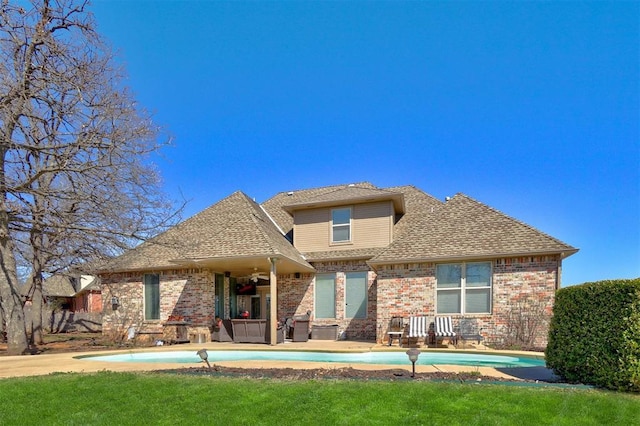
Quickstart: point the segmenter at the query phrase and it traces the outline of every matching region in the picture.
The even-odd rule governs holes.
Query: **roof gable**
[[[310,199],[324,195],[349,186],[346,184],[299,190],[281,192],[261,204],[268,213],[283,231],[286,234],[290,233],[293,228],[293,219],[291,215],[287,213],[283,207],[287,205],[307,202]],[[368,182],[361,182],[363,183],[350,184],[357,188],[366,188],[377,189],[374,185]]]
[[[284,236],[262,208],[245,194],[238,191],[167,231],[114,259],[101,269],[110,271],[162,269],[205,259],[259,256],[284,256],[307,269],[313,269]]]
[[[73,297],[76,293],[76,289],[74,285],[74,280],[77,278],[59,274],[60,275],[53,275],[42,282],[42,289],[43,295],[49,297]]]
[[[341,185],[278,193],[261,206],[240,191],[236,192],[167,231],[110,261],[103,271],[152,270],[166,269],[181,265],[205,265],[215,269],[228,264],[229,259],[268,258],[272,257],[285,258],[286,270],[297,271],[314,269],[283,234],[292,232],[293,218],[284,209],[311,208],[318,204],[331,205],[349,200],[390,199],[400,195],[407,211],[398,217],[393,231],[395,240],[384,249],[347,250],[303,254],[311,261],[344,258],[369,258],[372,264],[378,264],[417,261],[433,261],[541,254],[561,254],[565,257],[574,253],[577,249],[503,213],[463,194],[458,194],[445,203],[412,186],[404,186],[382,189],[366,182],[352,185]]]
[[[380,189],[367,182],[364,183],[317,188],[301,191],[282,192],[267,201],[263,205],[272,217],[279,218],[279,223],[281,227],[290,233],[293,227],[293,218],[285,212],[286,206],[304,206],[316,202],[330,202],[336,200],[363,199],[373,196],[389,199],[393,196],[398,195],[402,197],[405,213],[398,215],[398,221],[394,226],[394,236],[403,234],[406,229],[411,229],[414,219],[430,212],[442,205],[442,202],[414,186],[409,185]],[[322,252],[305,252],[304,256],[310,261],[372,258],[381,252],[381,248],[372,248],[370,249],[345,250]]]
[[[237,192],[226,199],[226,203],[215,205],[213,210],[217,217],[217,221],[222,221],[225,226],[212,227],[206,232],[202,232],[199,241],[184,251],[183,257],[191,259],[219,258],[227,258],[237,256],[269,256],[282,255],[303,261],[300,255],[278,229],[266,212],[257,203],[241,192]]]
[[[404,213],[405,208],[404,203],[404,198],[402,193],[374,188],[362,187],[358,187],[354,185],[349,185],[345,187],[336,188],[335,190],[320,194],[300,201],[284,205],[281,207],[290,213],[296,210],[323,207],[337,206],[339,205],[370,202],[385,200],[389,200],[393,201],[396,214]]]

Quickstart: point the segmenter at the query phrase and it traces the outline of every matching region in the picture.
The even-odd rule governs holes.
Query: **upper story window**
[[[336,243],[347,242],[351,241],[351,224],[352,208],[338,208],[331,211],[332,216],[331,231],[331,242]]]

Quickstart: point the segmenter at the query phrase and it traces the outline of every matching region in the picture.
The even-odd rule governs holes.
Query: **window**
[[[144,274],[144,310],[145,320],[160,320],[160,302],[159,275],[155,274]]]
[[[491,281],[492,271],[490,262],[477,262],[475,263],[447,264],[438,264],[436,269],[437,289],[437,314],[458,314],[491,313]]]
[[[337,209],[332,209],[331,242],[336,243],[347,242],[351,241],[351,208],[341,208]]]
[[[366,318],[367,314],[367,272],[352,272],[350,273],[346,273],[345,290],[345,318]]]
[[[224,317],[224,276],[221,274],[215,274],[215,300],[214,302],[215,316],[222,318]]]
[[[315,295],[315,318],[335,318],[336,314],[335,305],[335,274],[319,274],[316,276]]]

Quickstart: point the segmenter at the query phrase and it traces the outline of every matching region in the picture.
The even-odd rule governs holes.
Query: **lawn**
[[[0,380],[0,425],[33,425],[168,424],[281,425],[430,424],[465,425],[482,424],[625,425],[640,424],[640,395],[591,390],[452,383],[324,380],[292,381],[155,374],[102,372],[94,374],[59,374],[47,376]]]

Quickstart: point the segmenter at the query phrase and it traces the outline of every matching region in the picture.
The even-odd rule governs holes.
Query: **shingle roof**
[[[175,267],[177,263],[206,259],[259,256],[276,256],[285,257],[307,269],[313,269],[300,254],[280,232],[274,223],[258,204],[243,193],[238,191],[160,235],[115,259],[103,269],[111,271],[157,269]]]
[[[76,294],[76,290],[74,286],[72,277],[64,275],[54,275],[43,281],[42,286],[42,291],[44,296],[53,297],[72,297]]]
[[[397,236],[391,244],[377,256],[370,260],[372,264],[414,260],[417,261],[517,255],[563,253],[567,255],[575,253],[576,249],[530,226],[508,216],[463,194],[458,194],[449,201],[425,213],[411,217],[401,235]]]
[[[432,213],[443,205],[443,202],[424,192],[414,186],[402,186],[387,189],[390,191],[404,193],[406,208],[406,212],[394,227],[394,238],[403,238],[404,233],[411,230],[415,222],[419,220],[424,216]]]
[[[576,249],[528,225],[510,217],[463,194],[458,194],[445,204],[412,185],[380,189],[367,182],[349,185],[339,185],[278,193],[261,206],[239,191],[222,200],[155,238],[111,261],[103,271],[152,270],[171,268],[179,264],[207,260],[241,258],[255,256],[275,256],[286,259],[304,270],[314,270],[307,261],[320,261],[344,259],[370,259],[371,264],[413,261],[429,261],[500,256],[562,253],[566,256],[575,253]],[[300,253],[281,232],[291,234],[293,227],[293,218],[285,209],[305,208],[317,203],[329,203],[367,199],[367,197],[388,197],[402,200],[406,210],[394,226],[394,241],[385,248]]]
[[[286,204],[281,207],[290,212],[303,208],[314,208],[322,206],[327,206],[338,205],[346,203],[374,201],[374,200],[389,199],[393,201],[397,213],[404,213],[405,208],[403,194],[398,192],[394,192],[380,189],[356,186],[353,184],[343,187],[339,187],[334,190],[291,203]]]
[[[206,232],[200,232],[199,240],[184,251],[184,257],[194,259],[218,257],[249,256],[266,254],[271,255],[281,254],[294,258],[301,258],[299,254],[278,230],[262,208],[243,193],[238,192],[213,207],[209,213],[215,213],[217,221],[224,219],[224,226],[209,227]]]
[[[60,273],[49,277],[44,280],[42,284],[42,288],[43,296],[50,297],[73,297],[85,291],[100,290],[100,280],[98,277],[87,275],[64,274]],[[32,277],[30,276],[21,286],[20,291],[21,295],[31,297],[31,287]]]
[[[268,200],[261,204],[269,214],[284,232],[289,235],[293,228],[293,218],[284,208],[284,206],[294,204],[307,202],[311,199],[318,197],[349,187],[348,183],[343,185],[338,185],[315,188],[300,190],[293,190],[278,193]],[[374,185],[368,182],[361,182],[361,183],[349,184],[357,188],[362,188],[377,189]]]
[[[306,260],[310,262],[329,261],[352,259],[370,259],[379,254],[384,248],[367,248],[365,249],[337,250],[332,251],[312,252],[305,252],[303,253]]]

